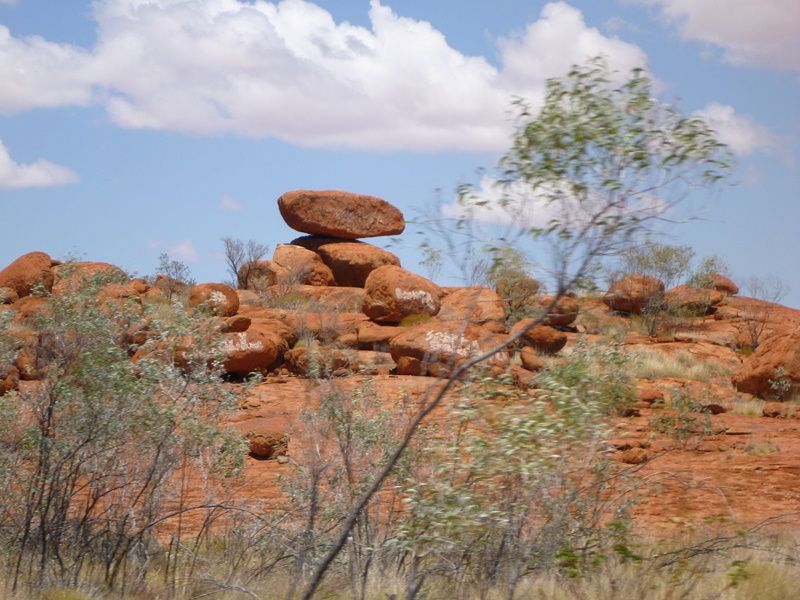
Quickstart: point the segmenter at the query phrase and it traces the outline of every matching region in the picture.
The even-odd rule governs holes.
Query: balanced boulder
[[[45,291],[51,291],[54,280],[54,275],[51,269],[53,262],[49,255],[42,252],[31,252],[18,258],[0,272],[0,288],[11,288],[20,298],[29,295],[33,289],[39,286]]]
[[[654,277],[646,275],[634,274],[622,278],[613,283],[603,300],[612,310],[636,314],[640,314],[652,304],[654,300],[663,295],[665,287],[662,281]]]
[[[710,276],[710,281],[713,288],[718,291],[730,295],[736,295],[739,291],[739,287],[728,277],[718,273],[712,273]]]
[[[350,239],[401,234],[405,227],[404,218],[400,210],[384,200],[377,197],[335,190],[324,191],[296,190],[283,194],[278,200],[279,210],[286,223],[295,230],[310,234]]]
[[[435,315],[440,311],[442,292],[440,287],[425,278],[393,265],[386,265],[371,272],[366,281],[363,312],[374,321],[382,323],[399,323],[406,317],[412,315]]]
[[[547,310],[543,324],[558,327],[565,327],[571,325],[576,319],[579,313],[580,307],[578,301],[573,297],[562,294],[554,304],[552,296],[543,296],[539,300],[543,308]]]

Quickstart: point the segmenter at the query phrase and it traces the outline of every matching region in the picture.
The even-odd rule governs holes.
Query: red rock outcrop
[[[366,281],[363,311],[369,318],[380,323],[399,323],[405,317],[411,315],[435,315],[440,311],[442,292],[440,287],[425,278],[393,265],[387,265],[372,271]]]
[[[31,294],[31,290],[37,286],[41,286],[46,291],[51,291],[54,280],[54,275],[51,269],[54,261],[45,252],[32,252],[19,257],[0,272],[0,288],[9,288],[15,291],[19,298]]]
[[[84,262],[69,262],[58,265],[52,269],[54,276],[54,283],[52,287],[52,294],[58,295],[70,292],[74,292],[86,285],[95,277],[102,277],[103,281],[118,283],[124,282],[129,279],[126,273],[120,268],[110,263],[102,262],[82,261]]]
[[[546,309],[550,307],[546,315],[543,324],[558,327],[565,327],[570,325],[576,320],[580,310],[580,306],[577,300],[570,296],[562,295],[555,304],[551,307],[553,296],[544,296],[539,299],[542,307]]]
[[[187,302],[188,306],[205,306],[209,308],[213,314],[220,316],[227,317],[235,315],[239,308],[239,298],[235,290],[228,285],[215,283],[204,283],[196,285],[191,288]]]
[[[716,273],[712,273],[710,276],[712,286],[716,290],[729,295],[735,295],[739,293],[739,288],[729,277]]]
[[[485,326],[493,331],[500,332],[504,330],[505,314],[503,302],[499,295],[494,291],[484,287],[468,287],[453,290],[442,299],[440,311],[437,315],[438,319],[444,321],[465,321]]]
[[[262,369],[270,367],[283,353],[286,349],[286,342],[274,329],[254,322],[246,331],[242,332],[223,334],[223,341],[226,357],[223,364],[224,370],[229,373],[244,375]]]
[[[406,226],[401,211],[384,200],[377,197],[335,190],[322,191],[297,190],[284,193],[278,200],[278,205],[281,215],[289,226],[298,231],[309,234],[350,239],[401,234]]]
[[[288,244],[279,244],[276,248],[271,262],[276,268],[277,282],[288,284],[299,284],[319,286],[328,286],[334,284],[334,277],[330,269],[315,252],[306,249],[302,247]]]
[[[739,391],[749,393],[764,398],[775,396],[775,391],[769,382],[778,382],[777,369],[783,367],[785,381],[792,389],[786,390],[787,395],[794,391],[800,390],[800,330],[777,333],[762,341],[753,354],[747,357],[731,379]]]
[[[683,312],[692,315],[700,316],[713,313],[716,306],[724,300],[725,294],[715,289],[707,288],[699,288],[686,285],[679,285],[669,290],[665,296],[665,304],[670,310]]]
[[[604,298],[604,302],[613,310],[637,314],[641,314],[656,297],[664,293],[665,289],[663,282],[652,276],[633,274],[620,279],[613,283]]]
[[[400,259],[389,251],[367,243],[352,241],[333,241],[318,244],[316,250],[323,261],[331,270],[336,284],[340,286],[359,287],[363,288],[370,273],[381,266],[388,265],[400,266]]]
[[[555,354],[565,346],[567,342],[567,335],[549,326],[540,324],[529,329],[520,337],[520,342],[541,352],[549,354]],[[526,318],[515,324],[510,330],[509,335],[513,336],[530,325],[535,320],[531,318]]]
[[[506,337],[481,326],[462,322],[443,322],[434,320],[427,323],[405,328],[389,342],[390,353],[400,369],[411,375],[418,370],[420,374],[429,374],[435,376],[441,374],[440,369],[449,367],[474,357],[501,343]],[[507,351],[502,351],[493,356],[487,363],[503,366],[508,364],[509,357]]]

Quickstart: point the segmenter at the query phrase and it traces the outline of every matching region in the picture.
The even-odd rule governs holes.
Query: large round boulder
[[[671,311],[683,313],[688,315],[699,316],[713,313],[716,306],[724,300],[725,294],[722,292],[712,288],[699,288],[686,285],[679,285],[669,290],[665,296],[665,304]]]
[[[434,283],[425,278],[393,265],[386,265],[371,272],[365,283],[365,294],[363,312],[374,321],[382,323],[398,323],[410,315],[435,315],[439,312],[441,305],[442,290]]]
[[[641,314],[655,299],[664,294],[665,288],[664,283],[656,277],[646,275],[634,274],[621,278],[613,283],[603,300],[612,310],[636,314]]]
[[[53,288],[54,275],[51,269],[54,261],[44,252],[32,252],[19,257],[0,272],[0,288],[11,288],[20,298],[29,295],[33,289],[39,286],[48,292]]]
[[[272,262],[267,260],[258,260],[256,261],[250,261],[242,265],[237,273],[240,285],[244,285],[246,290],[260,292],[267,288],[276,284],[278,270]]]
[[[495,291],[484,287],[467,287],[453,290],[442,299],[441,308],[437,316],[440,321],[464,321],[485,326],[497,332],[504,330],[505,314],[503,301]]]
[[[739,368],[734,374],[732,379],[735,386],[739,391],[752,394],[764,398],[772,397],[779,394],[779,390],[783,388],[783,396],[787,397],[792,393],[800,390],[800,332],[777,332],[761,342],[753,353],[747,357]]]
[[[239,298],[235,290],[228,285],[215,283],[204,283],[193,286],[190,290],[187,302],[189,306],[204,306],[210,309],[213,314],[224,317],[232,316],[236,314],[239,308]]]
[[[561,295],[555,303],[553,301],[553,296],[542,296],[539,301],[543,308],[547,310],[543,324],[555,327],[565,327],[570,325],[576,320],[580,310],[580,306],[577,300],[573,296]]]
[[[286,349],[286,343],[279,331],[254,321],[247,330],[243,332],[222,334],[224,349],[226,357],[223,363],[223,369],[228,373],[242,375],[270,367],[283,353]]]
[[[69,262],[63,263],[53,268],[54,282],[52,289],[53,295],[59,295],[71,292],[76,292],[94,280],[96,284],[100,282],[107,284],[127,282],[129,278],[123,270],[115,265],[105,262],[96,262],[83,261],[79,262]]]
[[[713,288],[718,291],[728,295],[735,295],[739,293],[739,287],[728,277],[718,273],[714,273],[710,274],[710,281]]]
[[[503,342],[506,337],[479,325],[453,321],[444,322],[435,320],[403,329],[389,341],[389,349],[393,360],[409,374],[424,374],[438,375],[443,372],[441,368],[447,369],[464,361],[478,356]],[[509,356],[507,351],[500,351],[487,360],[488,364],[503,366],[508,364]]]
[[[391,252],[367,243],[359,242],[341,242],[327,243],[319,245],[317,252],[325,263],[332,271],[336,284],[340,286],[357,287],[364,287],[367,278],[371,272],[380,267],[386,265],[400,266],[400,260]]]
[[[295,284],[319,286],[328,286],[334,284],[334,276],[330,269],[315,252],[306,249],[302,247],[288,244],[279,244],[274,252],[272,263],[276,267],[277,281],[284,284]]]
[[[549,326],[540,324],[530,327],[535,319],[527,318],[520,321],[513,326],[509,333],[510,336],[515,336],[521,331],[527,329],[522,335],[519,342],[524,346],[529,346],[540,352],[548,354],[555,354],[565,346],[567,342],[567,338],[566,334]]]
[[[289,226],[298,231],[309,234],[350,239],[401,234],[406,226],[401,211],[381,198],[335,190],[324,191],[297,190],[284,193],[277,201],[281,215]]]

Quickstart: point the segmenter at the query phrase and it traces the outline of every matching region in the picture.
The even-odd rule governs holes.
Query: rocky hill
[[[242,497],[279,496],[277,478],[293,469],[292,458],[307,443],[297,431],[301,413],[316,405],[327,389],[353,390],[368,380],[387,407],[401,400],[419,401],[462,363],[525,332],[486,362],[492,372],[522,389],[537,388],[537,373],[566,359],[580,344],[612,343],[632,359],[629,369],[636,380],[637,399],[621,411],[605,451],[617,464],[633,467],[648,499],[633,508],[637,521],[652,531],[702,527],[710,519],[739,525],[755,523],[768,516],[795,511],[800,493],[800,311],[738,295],[736,283],[716,273],[705,288],[682,285],[665,291],[663,282],[645,275],[627,274],[600,295],[567,295],[556,300],[540,292],[526,298],[528,317],[511,320],[505,287],[443,287],[403,267],[397,256],[362,239],[403,233],[405,223],[400,210],[380,198],[337,191],[292,191],[281,196],[277,205],[285,222],[305,236],[277,246],[271,259],[240,265],[241,290],[222,283],[185,284],[165,276],[131,279],[118,266],[96,262],[60,263],[42,251],[24,254],[0,271],[0,308],[16,341],[10,362],[0,365],[0,394],[34,390],[48,361],[37,330],[37,317],[47,312],[52,299],[70,292],[100,274],[115,280],[99,289],[97,300],[131,306],[140,311],[175,300],[210,312],[223,342],[223,368],[230,386],[241,386],[248,375],[256,372],[264,378],[248,390],[231,424],[250,442]],[[142,360],[150,324],[144,316],[126,332],[131,362]],[[655,298],[665,321],[649,336],[647,324]],[[187,348],[202,341],[187,338]]]

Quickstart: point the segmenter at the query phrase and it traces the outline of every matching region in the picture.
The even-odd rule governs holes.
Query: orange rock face
[[[800,331],[792,331],[773,335],[761,342],[755,352],[746,358],[741,366],[733,376],[733,382],[738,390],[765,398],[776,396],[776,391],[769,383],[779,381],[777,371],[779,367],[783,368],[785,383],[792,388],[785,390],[787,395],[800,389]]]
[[[502,299],[496,292],[484,287],[469,287],[454,290],[443,298],[437,318],[443,321],[465,321],[486,326],[495,331],[499,332],[504,329],[505,313]]]
[[[426,371],[434,376],[439,374],[433,367],[454,365],[477,356],[502,342],[505,337],[478,325],[434,320],[427,323],[401,329],[401,333],[392,338],[389,343],[390,352],[398,367],[408,367],[408,375],[419,369],[423,376]],[[489,360],[489,364],[505,366],[510,358],[505,350],[495,355]],[[410,357],[423,365],[418,369],[414,360],[406,360]]]
[[[110,263],[102,262],[73,262],[61,264],[53,268],[54,277],[53,294],[57,295],[76,291],[91,281],[94,277],[103,276],[104,280],[119,282],[125,281],[129,278],[122,269]]]
[[[711,281],[714,289],[728,295],[734,295],[738,294],[739,290],[738,286],[729,278],[723,275],[716,273],[711,274]]]
[[[301,247],[288,244],[279,244],[274,252],[272,263],[276,267],[277,279],[278,283],[327,286],[334,284],[333,274],[329,268],[316,253]]]
[[[298,231],[309,234],[350,239],[401,234],[405,227],[404,218],[400,210],[384,200],[376,197],[335,190],[325,191],[295,190],[283,194],[278,200],[278,205],[281,215],[289,226]]]
[[[611,308],[616,311],[640,314],[657,295],[664,293],[665,285],[657,278],[645,275],[629,275],[613,283],[603,301]]]
[[[698,288],[685,285],[680,285],[671,289],[666,293],[665,302],[670,309],[685,312],[692,315],[700,316],[714,312],[716,306],[724,300],[725,294],[715,289],[705,288]]]
[[[578,301],[574,298],[570,296],[561,296],[552,308],[548,312],[542,324],[558,327],[563,327],[571,325],[577,318],[580,308]],[[539,300],[544,308],[548,308],[552,302],[552,296],[544,296]]]
[[[187,302],[189,306],[197,306],[206,305],[215,315],[226,317],[235,315],[239,308],[239,297],[234,289],[227,285],[214,283],[206,283],[196,285],[191,288]]]
[[[270,260],[260,260],[258,261],[249,262],[241,266],[238,273],[239,278],[245,282],[248,290],[262,291],[266,288],[275,284],[277,280],[277,270]]]
[[[405,316],[424,314],[435,315],[440,311],[442,292],[440,287],[425,278],[393,265],[387,265],[372,271],[366,281],[363,311],[369,318],[381,323],[399,323]]]
[[[49,255],[42,252],[31,252],[18,258],[0,272],[0,288],[11,288],[20,298],[29,295],[32,289],[39,285],[49,292],[53,288],[54,277],[51,267],[53,262]]]
[[[274,329],[254,323],[244,332],[231,333],[223,334],[223,342],[226,355],[223,367],[226,372],[242,375],[271,366],[285,350],[286,345],[282,337]]]
[[[567,335],[549,326],[543,325],[536,325],[523,334],[520,341],[524,344],[544,353],[553,354],[562,349],[567,344]],[[530,325],[534,321],[530,317],[520,321],[513,326],[510,332],[512,336]]]
[[[326,243],[319,245],[317,251],[323,261],[332,271],[336,284],[340,286],[364,287],[367,278],[371,272],[380,267],[386,265],[400,266],[400,260],[392,253],[373,245],[361,242],[341,242]]]

